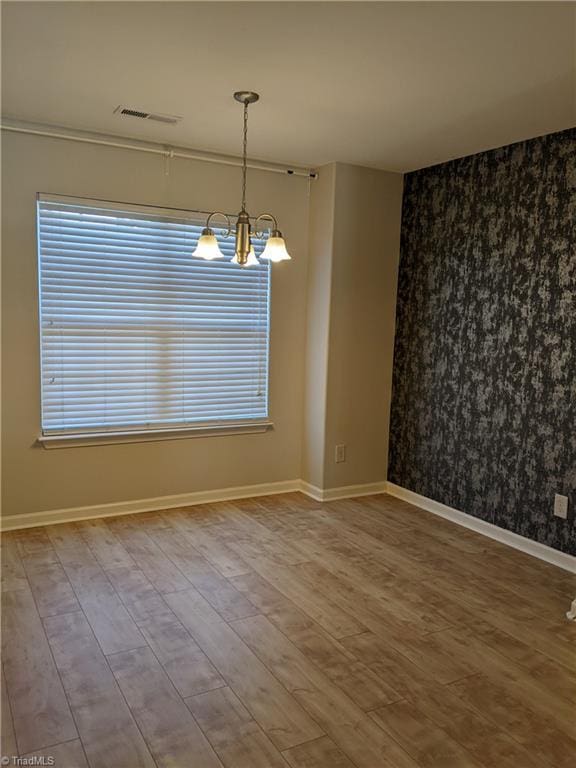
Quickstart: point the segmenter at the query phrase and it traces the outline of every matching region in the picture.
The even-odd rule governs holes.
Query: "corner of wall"
[[[393,355],[396,293],[399,252],[402,187],[403,175],[339,163],[333,163],[321,169],[319,182],[314,185],[311,197],[307,315],[306,390],[303,432],[304,438],[302,469],[303,480],[323,489],[338,488],[385,481],[386,477],[392,360]],[[346,445],[346,461],[334,464],[334,449],[337,442]]]
[[[332,260],[334,229],[336,164],[332,163],[320,167],[318,180],[313,184],[310,196],[308,273],[307,278],[305,384],[302,460],[302,479],[318,488],[324,488],[324,458],[326,419],[327,363],[329,343],[329,325],[332,275]]]

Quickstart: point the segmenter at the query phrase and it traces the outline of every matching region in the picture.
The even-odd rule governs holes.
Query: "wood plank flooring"
[[[56,768],[494,768],[573,768],[576,763],[576,624],[568,624],[563,616],[576,592],[576,577],[385,495],[319,504],[297,493],[10,532],[2,536],[2,754],[54,758]]]

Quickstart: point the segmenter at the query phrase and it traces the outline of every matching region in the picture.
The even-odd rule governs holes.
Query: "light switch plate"
[[[564,519],[567,519],[568,507],[568,497],[560,494],[555,494],[554,503],[554,516]]]

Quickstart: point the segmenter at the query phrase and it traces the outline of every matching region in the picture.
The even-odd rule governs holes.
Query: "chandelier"
[[[224,258],[213,230],[210,226],[212,218],[218,215],[224,217],[227,221],[227,227],[223,237],[235,236],[235,254],[231,261],[243,267],[247,267],[259,264],[251,240],[252,233],[257,238],[262,238],[265,233],[258,230],[259,223],[264,220],[269,220],[273,226],[260,258],[266,260],[277,262],[290,259],[282,234],[278,229],[276,217],[269,213],[261,213],[254,221],[254,231],[252,228],[250,216],[246,210],[247,139],[248,117],[248,106],[259,100],[259,94],[249,91],[234,92],[234,99],[243,104],[243,144],[242,167],[242,202],[241,209],[237,217],[235,229],[233,229],[228,215],[219,211],[215,211],[209,214],[197,246],[192,255],[198,258],[209,260]]]

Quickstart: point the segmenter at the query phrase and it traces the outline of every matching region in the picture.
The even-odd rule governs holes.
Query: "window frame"
[[[40,400],[40,428],[36,443],[47,449],[96,445],[183,439],[262,433],[275,428],[270,416],[270,358],[272,290],[272,271],[270,263],[264,262],[267,267],[266,358],[266,417],[250,419],[228,419],[224,421],[206,421],[196,424],[188,422],[173,426],[144,427],[140,426],[112,429],[96,429],[81,431],[45,432],[43,422],[44,396],[43,391],[44,373],[42,293],[41,256],[40,207],[41,202],[68,203],[72,206],[91,206],[141,214],[162,215],[180,220],[190,217],[195,225],[202,225],[209,213],[203,210],[124,202],[113,200],[38,192],[35,199],[37,274],[38,345],[40,368],[39,396]],[[226,228],[216,224],[213,228],[217,234]],[[265,233],[269,227],[265,225],[262,229]],[[234,214],[228,214],[231,220],[235,218]]]

